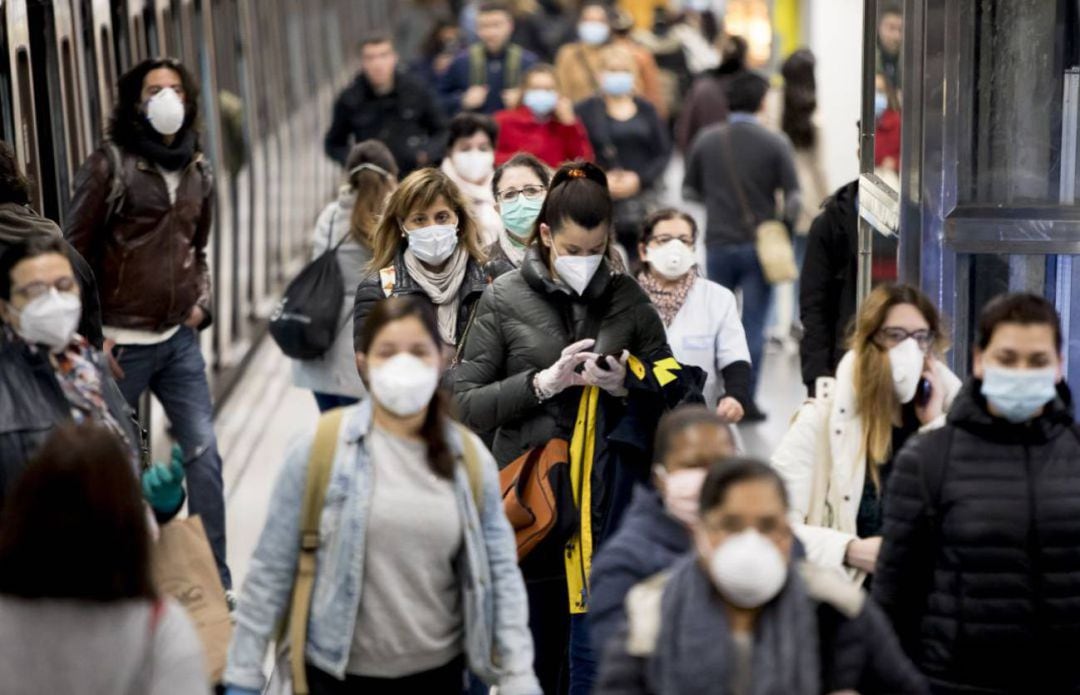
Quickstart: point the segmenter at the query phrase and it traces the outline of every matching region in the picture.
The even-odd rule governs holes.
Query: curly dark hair
[[[199,117],[199,85],[188,69],[178,59],[163,57],[147,59],[136,65],[118,79],[117,86],[118,97],[108,127],[108,135],[118,146],[127,147],[140,136],[148,134],[149,130],[146,120],[140,109],[143,84],[148,73],[159,68],[167,68],[179,74],[185,97],[185,118],[180,132],[190,129],[198,131]]]
[[[802,48],[795,51],[782,64],[781,73],[784,78],[784,101],[782,119],[782,128],[797,149],[810,149],[816,145],[817,134],[812,118],[816,105],[815,57],[809,49]]]
[[[13,203],[25,205],[30,203],[30,182],[21,172],[13,148],[6,142],[0,141],[0,204]]]

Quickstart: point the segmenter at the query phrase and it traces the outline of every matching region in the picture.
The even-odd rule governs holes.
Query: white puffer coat
[[[816,398],[808,400],[800,409],[772,457],[771,463],[785,480],[790,500],[790,518],[810,562],[844,571],[855,581],[861,582],[865,574],[844,565],[847,544],[856,538],[856,521],[864,487],[867,468],[863,445],[864,432],[861,417],[856,412],[856,398],[854,380],[855,354],[848,351],[838,366],[835,378],[820,378],[817,383]],[[935,361],[935,371],[944,391],[944,410],[946,414],[963,384],[943,363]],[[922,427],[920,431],[941,427],[946,422],[944,415]]]

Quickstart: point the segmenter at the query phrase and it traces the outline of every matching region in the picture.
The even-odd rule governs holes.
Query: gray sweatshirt
[[[172,599],[167,599],[155,627],[151,621],[152,604],[145,600],[99,603],[52,599],[30,600],[0,595],[0,689],[6,695],[39,695],[45,693],[76,693],[83,695],[207,695],[209,691],[201,644],[193,627],[182,607]]]

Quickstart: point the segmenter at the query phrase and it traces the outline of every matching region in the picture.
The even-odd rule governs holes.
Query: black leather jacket
[[[45,351],[32,348],[14,335],[9,328],[0,325],[0,501],[55,426],[71,420],[71,410]],[[108,372],[103,355],[93,348],[90,357],[101,374],[104,398],[114,419],[124,429],[129,441],[137,447],[141,442],[140,431],[131,409]]]

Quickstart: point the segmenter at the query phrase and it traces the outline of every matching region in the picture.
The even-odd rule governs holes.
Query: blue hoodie
[[[668,568],[693,547],[690,532],[684,525],[668,513],[658,492],[639,484],[635,487],[631,503],[617,532],[600,548],[592,564],[589,616],[589,622],[594,652],[601,656],[607,644],[616,633],[625,616],[624,602],[627,594],[634,585]]]

